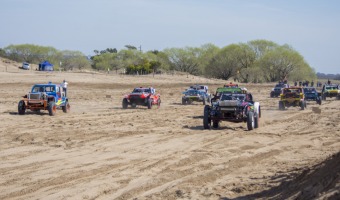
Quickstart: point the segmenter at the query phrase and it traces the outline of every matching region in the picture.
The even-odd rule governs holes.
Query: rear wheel
[[[211,124],[210,111],[210,106],[208,105],[207,104],[204,108],[204,112],[203,123],[204,129],[209,129],[211,128]]]
[[[248,111],[247,120],[247,126],[248,130],[253,130],[254,128],[254,114],[251,110],[249,113]]]
[[[122,108],[125,109],[128,107],[128,102],[126,98],[124,98],[122,102]]]
[[[261,118],[261,107],[259,105],[258,114],[259,118]]]
[[[57,110],[55,102],[51,101],[50,103],[49,101],[48,108],[49,114],[50,116],[54,116],[56,114],[56,110]]]
[[[219,121],[213,121],[213,128],[219,128]]]
[[[301,111],[302,109],[303,111],[305,107],[305,103],[304,102],[300,102]]]
[[[37,114],[41,113],[40,112],[40,109],[34,109],[36,110],[31,110],[33,111]]]
[[[321,105],[322,103],[322,101],[320,97],[318,100],[318,104]]]
[[[254,128],[258,128],[259,126],[259,116],[261,116],[257,113],[255,113],[254,120]]]
[[[20,100],[18,104],[18,111],[19,115],[24,115],[25,113],[26,107],[25,106],[25,102],[22,100]]]
[[[149,110],[150,109],[152,108],[152,102],[153,100],[152,99],[148,99],[147,105]]]
[[[161,103],[161,99],[159,99],[158,98],[157,103],[158,108],[160,108]]]
[[[62,107],[63,112],[66,113],[70,112],[70,105],[67,101],[65,104],[66,105]]]
[[[185,105],[186,103],[186,99],[184,98],[182,98],[182,104]]]
[[[281,101],[279,101],[279,110],[284,110],[284,103]]]

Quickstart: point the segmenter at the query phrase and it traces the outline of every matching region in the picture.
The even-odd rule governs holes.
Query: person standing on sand
[[[150,90],[150,92],[153,96],[155,93],[155,89],[154,88],[150,86],[149,88]]]
[[[63,82],[61,85],[65,93],[65,96],[67,96],[67,88],[68,84],[64,79]]]

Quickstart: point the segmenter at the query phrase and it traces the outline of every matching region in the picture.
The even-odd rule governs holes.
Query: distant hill
[[[318,72],[317,74],[317,78],[320,79],[329,79],[336,80],[340,80],[340,74],[326,74]]]

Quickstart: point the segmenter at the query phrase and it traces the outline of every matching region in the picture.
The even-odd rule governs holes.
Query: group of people
[[[297,82],[297,81],[294,82],[294,86],[300,86],[307,87],[311,86],[309,87],[314,87],[314,81],[309,82],[308,80],[306,81],[301,81]],[[319,81],[317,82],[316,83],[316,87],[322,87],[322,83]],[[324,84],[326,84],[330,85],[331,83],[331,82],[328,78],[328,81]]]
[[[309,82],[308,80],[304,81],[300,81],[298,82],[296,81],[294,82],[294,86],[300,85],[298,86],[308,87],[309,86],[314,87],[314,81]]]

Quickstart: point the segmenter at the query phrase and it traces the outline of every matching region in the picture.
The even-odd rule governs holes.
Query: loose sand
[[[278,98],[268,98],[272,84],[251,84],[245,85],[262,107],[262,116],[259,129],[247,132],[245,123],[222,122],[219,129],[203,130],[203,105],[196,103],[192,105],[181,105],[181,92],[190,85],[196,83],[207,84],[212,92],[225,81],[215,80],[183,75],[131,76],[120,76],[116,74],[48,72],[25,71],[17,68],[21,64],[0,60],[0,199],[159,199],[277,199],[296,198],[305,199],[318,198],[322,199],[339,198],[340,177],[340,101],[329,99],[320,106],[313,102],[308,103],[307,109],[302,111],[297,108],[290,108],[285,111],[278,111]],[[52,118],[45,110],[39,114],[29,111],[23,116],[17,114],[17,103],[30,89],[33,84],[51,82],[60,83],[65,78],[69,83],[68,92],[72,111],[66,114],[59,110]],[[151,85],[156,88],[156,92],[161,94],[162,103],[160,109],[154,108],[150,110],[144,107],[123,110],[121,104],[123,96],[131,91],[134,87]],[[320,107],[321,113],[314,113],[311,107]]]

